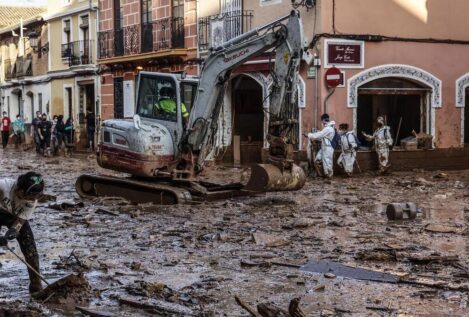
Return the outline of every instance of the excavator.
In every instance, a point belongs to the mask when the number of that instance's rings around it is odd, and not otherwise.
[[[269,191],[299,190],[305,183],[305,173],[293,160],[295,127],[299,121],[294,116],[297,98],[298,74],[304,46],[302,22],[298,10],[292,10],[290,14],[234,38],[211,50],[204,62],[199,77],[168,73],[140,72],[138,76],[136,95],[136,113],[132,119],[116,119],[106,120],[101,124],[97,157],[98,164],[105,169],[127,173],[131,177],[80,175],[75,183],[77,192],[81,197],[100,196],[119,196],[137,203],[151,202],[161,204],[188,203],[254,194]],[[273,83],[269,96],[271,105],[268,110],[269,124],[267,140],[269,144],[268,157],[264,164],[254,164],[251,168],[251,176],[246,185],[239,183],[220,184],[201,180],[200,176],[207,158],[212,155],[216,147],[216,137],[220,130],[218,124],[227,83],[234,68],[263,53],[270,53],[275,60],[271,72]]]

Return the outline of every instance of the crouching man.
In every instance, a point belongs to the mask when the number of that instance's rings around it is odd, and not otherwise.
[[[33,172],[29,172],[19,176],[17,180],[8,178],[0,179],[0,228],[5,225],[8,229],[4,236],[0,236],[0,246],[6,246],[9,240],[16,239],[24,256],[26,262],[39,273],[39,259],[32,230],[28,221],[31,217],[35,209],[37,203],[37,199],[42,195],[44,187],[44,183],[40,174]],[[29,290],[31,294],[42,289],[41,280],[33,271],[28,268],[30,283]]]

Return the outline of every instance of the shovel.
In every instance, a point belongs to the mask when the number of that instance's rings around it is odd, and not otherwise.
[[[29,264],[17,254],[8,246],[6,244],[5,248],[7,249],[13,254],[22,262],[32,271],[43,281],[44,281],[47,286],[50,286],[50,283],[36,270]]]
[[[13,254],[31,270],[48,286],[37,293],[31,294],[34,299],[44,300],[43,303],[50,299],[51,297],[55,295],[57,291],[62,289],[65,287],[74,288],[84,283],[87,283],[82,276],[70,274],[56,281],[51,284],[36,270],[23,259],[9,247],[5,246],[9,251]]]

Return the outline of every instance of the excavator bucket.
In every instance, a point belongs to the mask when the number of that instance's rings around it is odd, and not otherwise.
[[[248,183],[244,188],[245,190],[258,192],[277,191],[282,191],[299,190],[305,185],[306,178],[305,174],[302,168],[294,164],[291,169],[282,171],[278,167],[271,164],[254,164],[251,168],[251,176]]]

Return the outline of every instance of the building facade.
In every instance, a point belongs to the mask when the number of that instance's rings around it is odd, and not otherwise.
[[[460,147],[469,142],[466,99],[469,82],[469,35],[463,31],[469,24],[464,16],[469,8],[468,1],[420,0],[407,1],[397,0],[390,1],[384,0],[354,1],[337,0],[333,1],[318,1],[317,12],[321,18],[310,45],[311,50],[318,56],[321,66],[311,70],[320,80],[318,101],[314,105],[320,112],[327,111],[338,122],[347,122],[357,131],[371,132],[375,127],[375,120],[378,115],[384,115],[399,146],[400,139],[413,135],[412,131],[427,133],[433,136],[435,147],[440,148]],[[341,70],[344,78],[343,84],[333,90],[327,87],[324,82],[325,72],[334,66]]]
[[[23,116],[28,130],[37,110],[48,114],[50,110],[50,86],[47,79],[48,53],[47,48],[47,26],[42,17],[43,8],[0,8],[1,12],[10,11],[16,17],[12,23],[0,30],[0,100],[2,113],[5,110],[12,119],[19,115]],[[32,37],[34,37],[35,43],[41,43],[45,46],[39,47],[33,44]]]
[[[99,80],[98,69],[96,65],[97,49],[97,20],[98,16],[97,5],[96,1],[64,0],[49,0],[47,15],[43,18],[47,22],[49,33],[49,46],[48,75],[51,89],[50,104],[51,115],[63,115],[65,120],[69,118],[73,119],[75,131],[75,140],[79,147],[84,147],[86,143],[86,122],[85,118],[88,113],[94,113],[97,118],[99,114]]]
[[[135,109],[135,93],[136,77],[139,71],[171,72],[176,73],[186,72],[194,75],[198,68],[190,63],[197,57],[196,40],[197,42],[196,9],[197,0],[99,0],[99,24],[98,43],[99,57],[98,61],[101,80],[101,119],[132,117]]]

